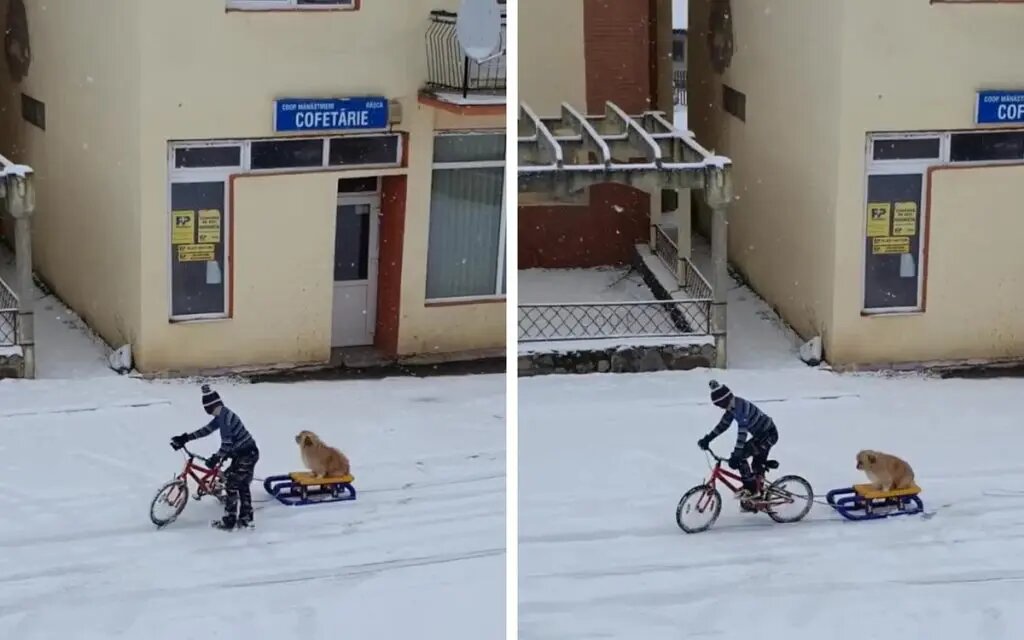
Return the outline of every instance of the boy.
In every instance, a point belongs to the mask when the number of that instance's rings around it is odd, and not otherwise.
[[[752,403],[742,398],[734,396],[730,389],[714,380],[709,382],[712,403],[725,411],[721,420],[709,433],[698,441],[698,446],[703,450],[707,450],[712,440],[726,431],[734,419],[737,423],[737,441],[732,454],[729,459],[729,466],[739,471],[743,482],[743,488],[737,496],[741,501],[741,505],[758,497],[755,480],[747,458],[752,458],[755,473],[760,474],[764,472],[770,449],[778,442],[778,433],[773,420]]]
[[[221,520],[211,523],[216,529],[227,530],[252,527],[253,515],[250,487],[254,474],[254,469],[259,457],[259,451],[253,438],[244,426],[240,418],[223,404],[218,393],[206,384],[202,386],[202,403],[205,411],[214,418],[205,426],[191,433],[185,433],[171,438],[171,446],[176,450],[181,449],[189,441],[209,435],[218,430],[221,437],[221,448],[206,462],[211,469],[225,458],[230,458],[232,463],[225,473],[226,486],[225,515]]]

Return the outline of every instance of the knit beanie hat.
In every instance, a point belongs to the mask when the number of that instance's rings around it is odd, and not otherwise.
[[[203,384],[201,388],[202,394],[202,403],[204,408],[207,413],[212,414],[216,407],[222,406],[222,402],[218,393],[212,390],[208,384]]]
[[[726,386],[721,384],[715,380],[711,380],[709,384],[711,391],[711,402],[721,408],[726,408],[734,397],[732,391]]]

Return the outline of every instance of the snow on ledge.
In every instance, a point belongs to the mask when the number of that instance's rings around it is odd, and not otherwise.
[[[34,171],[30,166],[19,164],[5,164],[3,168],[2,175],[4,177],[12,176],[24,178],[34,173]]]
[[[0,346],[0,357],[23,357],[24,353],[21,346],[16,345],[14,346]]]

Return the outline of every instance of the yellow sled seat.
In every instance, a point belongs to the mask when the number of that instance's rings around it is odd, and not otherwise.
[[[920,487],[914,485],[907,489],[887,491],[876,490],[872,484],[860,484],[853,487],[856,492],[861,498],[868,499],[881,499],[914,496],[918,495],[921,491]]]
[[[354,481],[354,477],[350,474],[343,476],[317,478],[310,472],[293,472],[288,475],[295,483],[304,486],[314,486],[336,484],[350,484]]]

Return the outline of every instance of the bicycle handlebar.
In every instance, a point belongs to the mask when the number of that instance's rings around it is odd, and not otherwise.
[[[182,450],[186,455],[190,457],[199,459],[205,463],[208,462],[208,458],[193,452],[188,449],[187,445],[183,445]]]
[[[718,455],[710,448],[704,450],[707,454],[711,456],[715,461],[720,462],[728,462],[729,458],[724,458]]]

